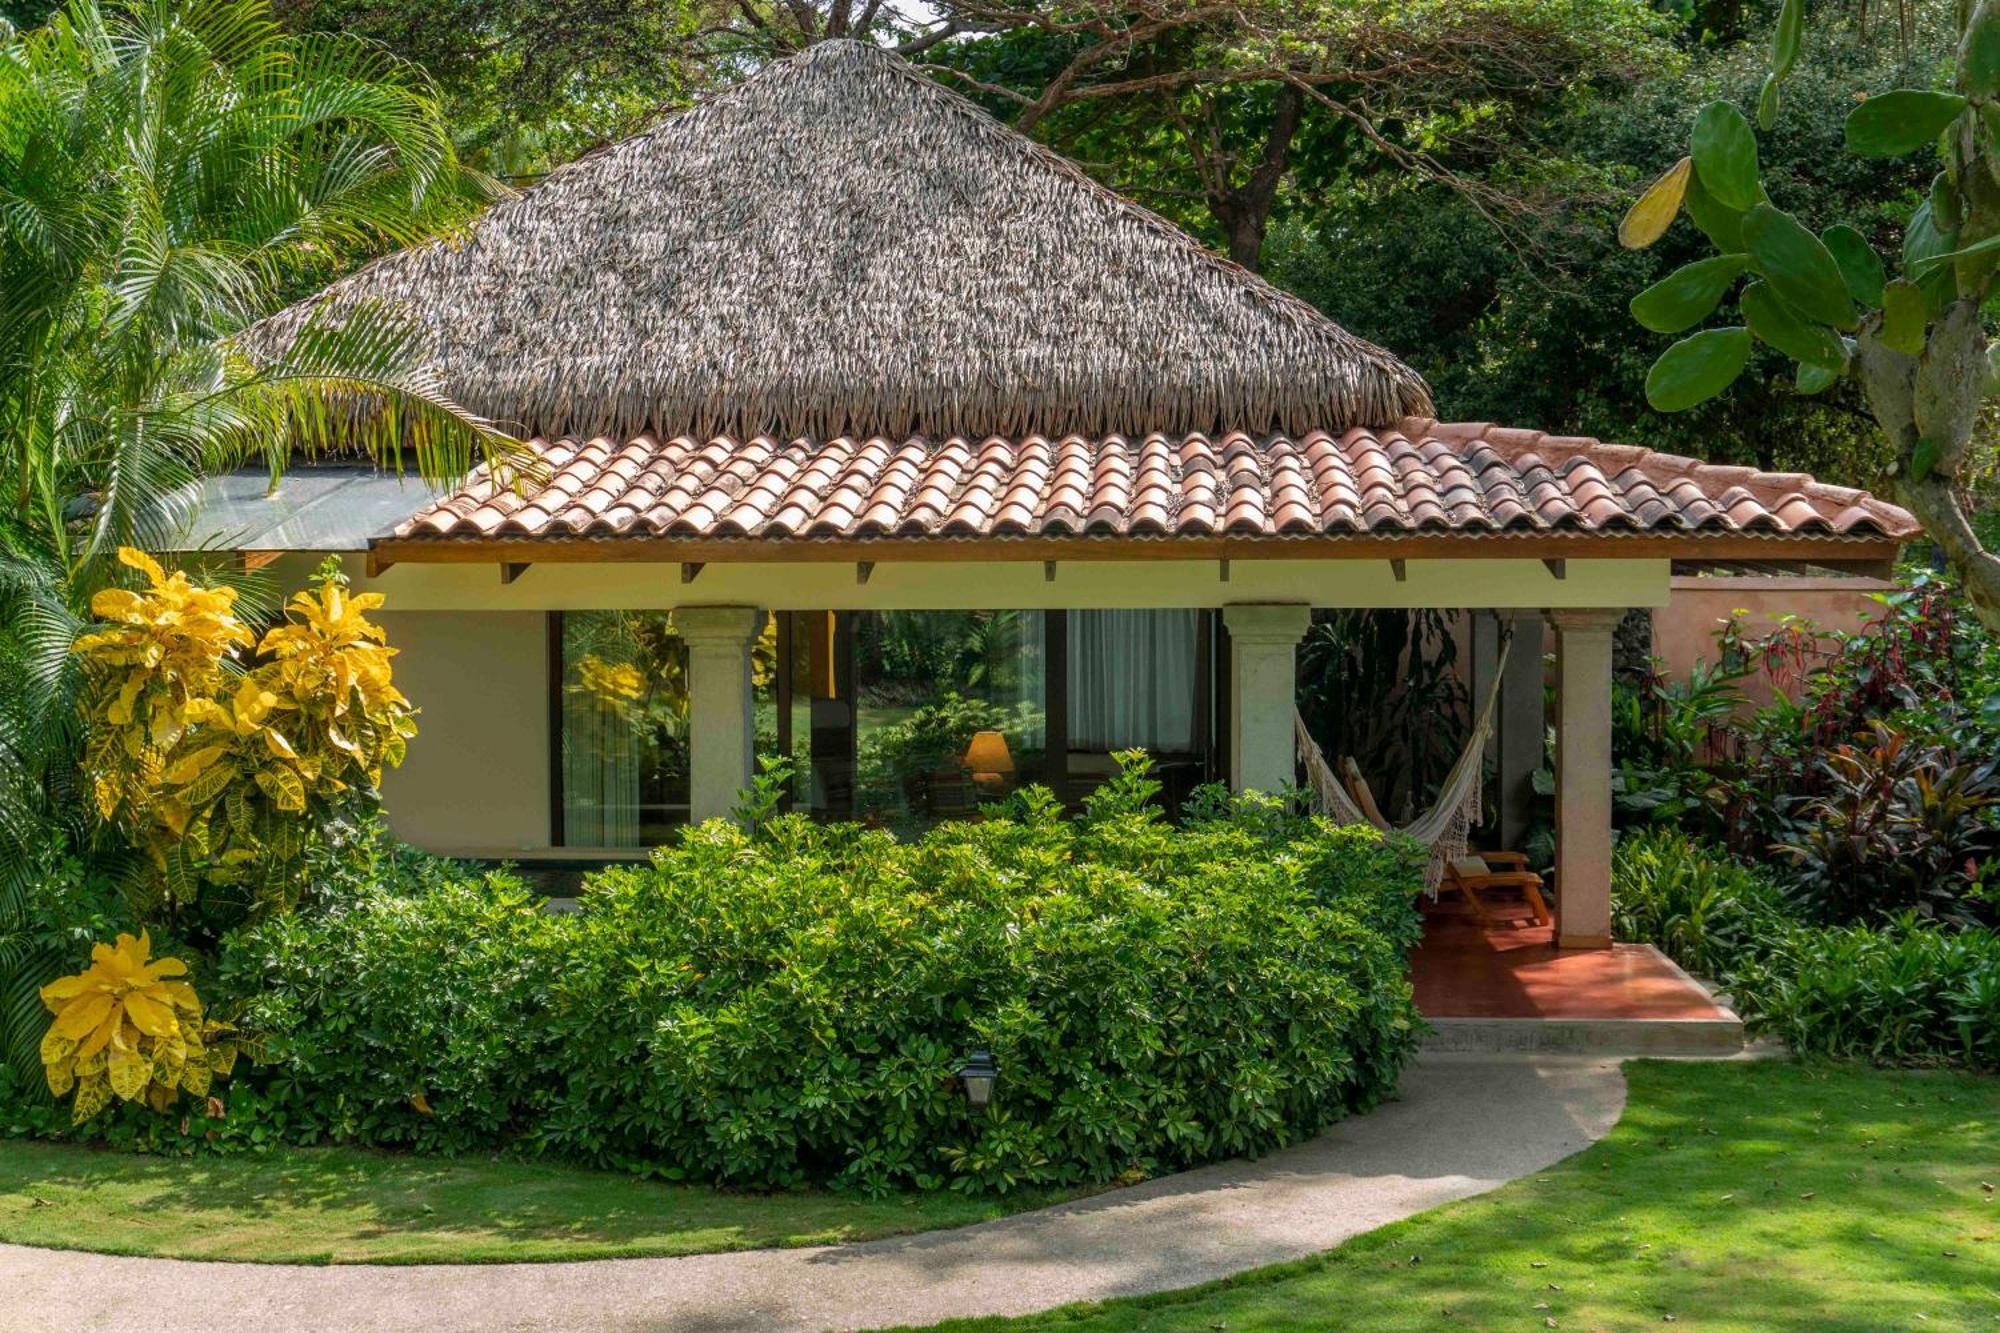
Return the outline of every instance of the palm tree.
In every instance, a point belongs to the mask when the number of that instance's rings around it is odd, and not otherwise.
[[[296,451],[355,449],[441,481],[512,450],[512,440],[454,403],[422,361],[415,324],[391,308],[363,308],[312,321],[282,354],[252,358],[237,337],[258,318],[366,256],[461,225],[478,203],[427,79],[382,49],[340,36],[288,36],[272,21],[264,0],[72,0],[46,27],[19,34],[0,24],[0,455],[12,484],[0,502],[0,1050],[19,1049],[39,1023],[32,988],[47,975],[27,910],[27,883],[51,845],[93,836],[68,824],[77,745],[67,649],[93,592],[111,578],[116,546],[168,547],[176,536],[198,474],[262,457],[276,473]]]

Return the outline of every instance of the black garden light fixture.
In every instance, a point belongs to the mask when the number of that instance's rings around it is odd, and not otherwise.
[[[999,1070],[990,1053],[984,1050],[974,1050],[956,1074],[962,1085],[969,1109],[982,1115],[988,1111]]]

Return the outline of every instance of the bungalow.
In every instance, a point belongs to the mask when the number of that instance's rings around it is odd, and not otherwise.
[[[1160,758],[1171,794],[1210,778],[1265,791],[1294,781],[1294,653],[1315,607],[1451,608],[1552,622],[1558,647],[1558,940],[1570,948],[1607,945],[1612,630],[1627,608],[1662,605],[1674,571],[1714,566],[1880,570],[1918,529],[1907,514],[1860,491],[1536,430],[1437,421],[1426,384],[1409,367],[1116,194],[884,51],[830,41],[563,169],[487,213],[465,236],[385,257],[272,321],[262,333],[282,340],[325,304],[390,300],[415,313],[456,396],[529,440],[545,467],[518,489],[477,472],[447,494],[352,470],[301,468],[271,498],[240,477],[210,482],[202,532],[298,578],[327,551],[342,553],[357,584],[386,594],[401,685],[422,706],[422,737],[385,791],[396,831],[444,853],[557,860],[627,855],[731,807],[761,751],[796,761],[795,801],[816,814],[920,821],[968,808],[979,793],[1034,778],[1074,798],[1107,771],[1112,751],[1142,745]]]

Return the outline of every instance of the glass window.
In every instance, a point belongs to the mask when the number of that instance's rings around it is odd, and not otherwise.
[[[690,791],[686,647],[669,612],[592,611],[558,615],[560,668],[557,707],[560,752],[557,774],[561,820],[557,844],[572,847],[637,848],[662,844],[688,822]],[[774,751],[777,726],[770,685],[775,670],[774,637],[768,626],[753,650],[754,712],[760,754]]]
[[[915,827],[974,812],[982,799],[992,799],[1041,776],[1045,731],[1043,616],[1033,611],[869,612],[854,617],[855,780],[854,799],[856,817],[896,827]]]

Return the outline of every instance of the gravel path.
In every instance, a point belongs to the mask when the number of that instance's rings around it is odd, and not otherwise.
[[[676,1331],[858,1329],[974,1315],[1024,1313],[1073,1302],[1176,1288],[1327,1249],[1350,1237],[1444,1203],[1484,1192],[1578,1151],[1610,1130],[1624,1106],[1625,1084],[1614,1060],[1562,1057],[1429,1056],[1406,1073],[1401,1099],[1336,1126],[1319,1138],[1256,1161],[1226,1163],[987,1224],[846,1246],[540,1265],[307,1267],[128,1258],[0,1245],[0,1330],[23,1333],[106,1331],[213,1333],[218,1328],[259,1328],[281,1333],[514,1333],[531,1330]]]

